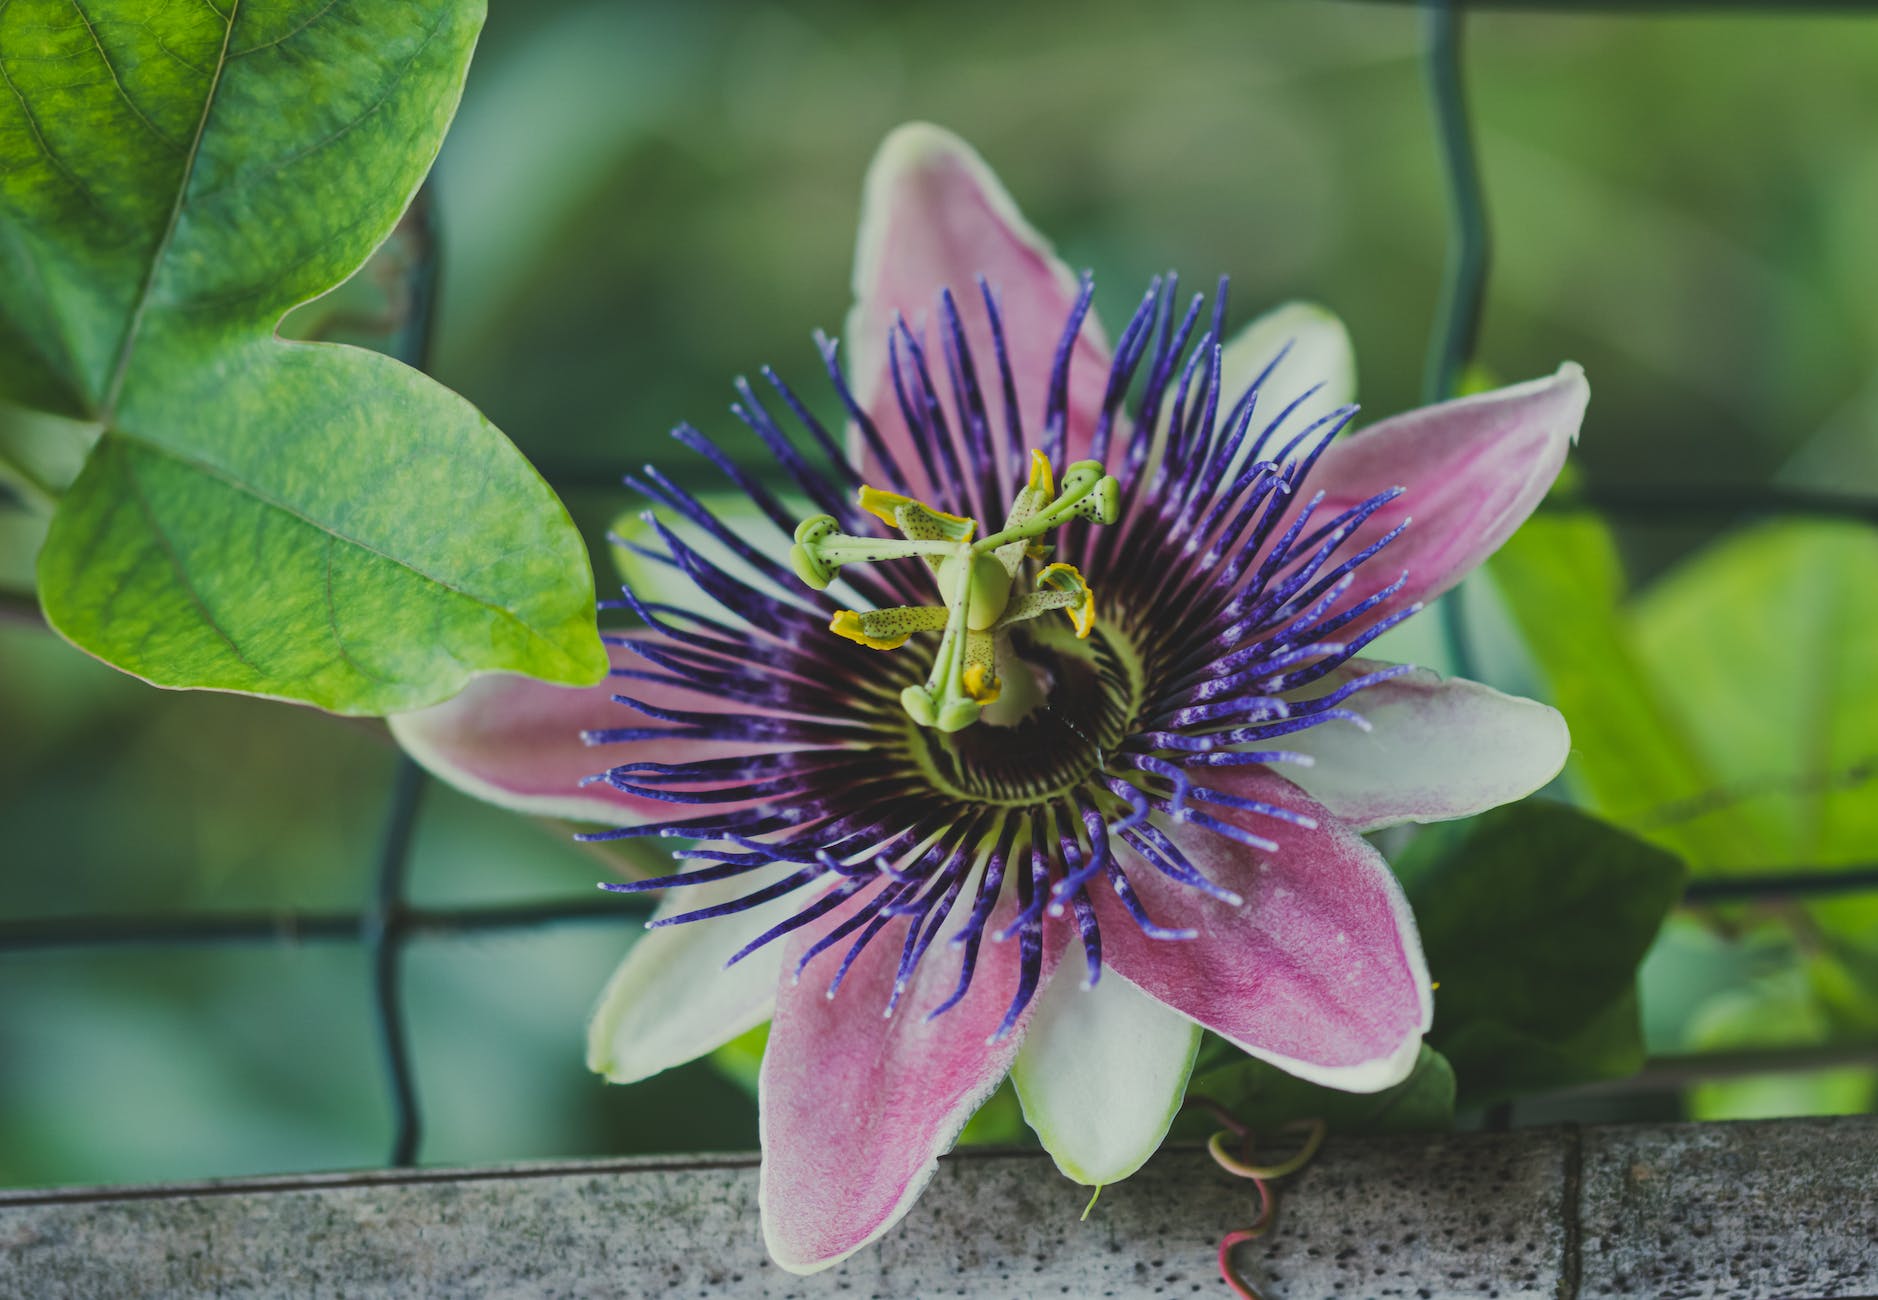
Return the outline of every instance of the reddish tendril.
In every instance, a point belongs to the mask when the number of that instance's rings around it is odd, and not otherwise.
[[[1271,1182],[1298,1171],[1313,1158],[1327,1131],[1322,1119],[1296,1120],[1281,1127],[1279,1133],[1304,1133],[1303,1143],[1295,1154],[1275,1164],[1263,1165],[1251,1163],[1256,1139],[1252,1130],[1218,1102],[1199,1096],[1189,1098],[1187,1103],[1206,1110],[1225,1127],[1208,1138],[1207,1148],[1214,1161],[1227,1172],[1252,1182],[1259,1196],[1259,1212],[1252,1225],[1226,1234],[1218,1245],[1218,1268],[1223,1280],[1241,1300],[1261,1300],[1260,1295],[1233,1263],[1232,1254],[1237,1246],[1261,1237],[1273,1224],[1278,1203]],[[1226,1146],[1237,1139],[1240,1154],[1232,1154]]]

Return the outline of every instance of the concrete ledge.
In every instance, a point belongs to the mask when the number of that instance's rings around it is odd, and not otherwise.
[[[819,1276],[795,1279],[767,1262],[757,1231],[754,1158],[659,1159],[282,1178],[160,1187],[0,1192],[0,1295],[48,1300],[108,1300],[136,1296],[296,1297],[463,1297],[818,1296],[1141,1297],[1225,1294],[1212,1266],[1216,1239],[1252,1216],[1249,1188],[1219,1172],[1201,1151],[1175,1149],[1103,1196],[1087,1222],[1080,1221],[1085,1195],[1036,1153],[966,1153],[949,1159],[913,1214],[878,1246]],[[1277,1230],[1242,1256],[1271,1299],[1308,1297],[1715,1297],[1878,1296],[1878,1117],[1752,1123],[1533,1130],[1424,1139],[1331,1139],[1312,1165],[1287,1183]]]

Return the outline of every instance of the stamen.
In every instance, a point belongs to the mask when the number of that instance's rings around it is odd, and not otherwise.
[[[927,563],[940,597],[940,605],[837,611],[828,626],[833,633],[872,649],[893,651],[920,632],[944,631],[926,684],[903,687],[900,698],[907,713],[917,724],[952,733],[979,720],[983,706],[999,699],[999,647],[1009,628],[1057,608],[1068,614],[1079,638],[1088,638],[1095,620],[1094,592],[1073,564],[1049,563],[1036,576],[1037,591],[1012,600],[1012,585],[1028,561],[1037,558],[1038,539],[1072,518],[1111,524],[1119,512],[1118,484],[1093,460],[1069,465],[1058,491],[1048,458],[1033,452],[1028,480],[1015,494],[1004,528],[975,542],[976,522],[901,495],[862,485],[857,496],[859,508],[902,533],[899,539],[857,536],[843,531],[833,514],[812,515],[794,526],[790,559],[797,576],[812,589],[826,589],[844,566],[919,556]]]
[[[946,616],[943,610],[926,607],[898,607],[889,609],[868,611],[843,610],[836,613],[830,623],[830,630],[850,640],[876,650],[892,650],[902,645],[916,632],[939,629],[944,626]]]

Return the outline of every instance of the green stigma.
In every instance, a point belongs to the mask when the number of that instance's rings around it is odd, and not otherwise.
[[[878,651],[896,649],[917,633],[936,631],[943,633],[927,682],[903,690],[902,704],[915,723],[952,733],[980,720],[985,707],[999,699],[1001,647],[1008,628],[1057,609],[1069,616],[1078,637],[1087,637],[1094,626],[1093,592],[1072,565],[1051,562],[1037,574],[1032,591],[1015,592],[1026,559],[1045,560],[1050,548],[1039,540],[1054,527],[1077,518],[1100,524],[1114,523],[1119,511],[1119,484],[1094,460],[1070,465],[1058,491],[1047,458],[1033,450],[1029,480],[1017,493],[1002,530],[974,541],[976,522],[940,511],[908,497],[862,486],[858,504],[901,534],[899,538],[863,537],[842,533],[836,520],[824,514],[807,518],[796,528],[790,561],[799,577],[813,589],[825,589],[844,565],[918,556],[927,564],[941,604],[836,613],[829,630]]]

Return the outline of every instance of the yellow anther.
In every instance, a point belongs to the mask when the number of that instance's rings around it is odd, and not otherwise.
[[[944,607],[902,606],[865,611],[844,610],[835,614],[830,623],[830,630],[859,644],[878,650],[891,650],[900,647],[915,633],[942,629],[947,624],[948,614]]]
[[[865,631],[861,614],[856,611],[845,610],[835,613],[829,626],[831,631],[845,638],[869,648],[883,651],[897,649],[909,639],[909,633],[903,633],[895,637],[878,637],[870,635]]]
[[[1054,498],[1055,493],[1053,473],[1048,459],[1040,450],[1032,449],[1028,484],[1029,489],[1040,493],[1042,501],[1046,502]]]
[[[857,500],[861,508],[905,535],[916,540],[938,538],[955,541],[968,541],[977,529],[975,520],[938,510],[912,498],[862,485],[857,494]]]
[[[890,527],[898,527],[893,511],[897,506],[911,502],[910,498],[900,494],[880,490],[863,484],[857,494],[858,503],[863,510],[873,515]]]
[[[1093,592],[1076,567],[1063,563],[1052,563],[1042,570],[1038,577],[1038,586],[1073,594],[1080,593],[1080,601],[1065,608],[1064,612],[1069,616],[1079,639],[1086,639],[1093,629],[1095,617]]]
[[[962,679],[964,687],[969,696],[980,704],[988,704],[996,701],[1001,693],[1001,683],[992,677],[984,665],[975,663],[967,666],[963,672]]]
[[[967,697],[979,705],[989,704],[997,699],[1001,690],[1001,683],[996,672],[996,640],[986,632],[967,632],[962,648],[963,662],[959,682]]]

